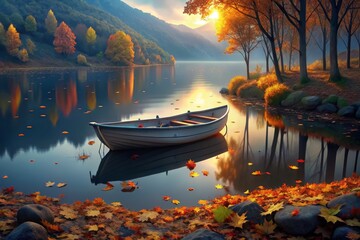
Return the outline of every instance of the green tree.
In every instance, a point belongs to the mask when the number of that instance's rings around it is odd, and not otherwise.
[[[32,15],[28,15],[25,20],[25,30],[28,32],[36,32],[37,30],[37,23],[36,19]]]
[[[34,42],[29,38],[26,40],[26,48],[29,54],[33,54],[36,49],[36,46]]]
[[[52,10],[50,9],[48,12],[47,16],[45,20],[45,27],[48,33],[52,34],[53,33],[54,33],[57,27],[57,20]]]
[[[10,24],[6,33],[6,48],[8,53],[13,56],[17,56],[19,51],[19,47],[20,47],[22,43],[21,42],[20,36],[13,24]]]
[[[113,63],[117,63],[123,65],[132,65],[134,60],[134,45],[130,36],[125,33],[121,31],[117,31],[116,33],[109,36],[107,43],[107,47],[105,53],[106,57],[112,61]]]
[[[69,55],[75,53],[76,38],[74,34],[68,25],[63,21],[56,29],[54,36],[55,37],[53,42],[55,50],[58,53],[63,53]]]
[[[3,25],[0,21],[0,45],[5,45],[6,41],[6,33]]]
[[[86,40],[89,45],[91,45],[95,44],[97,36],[96,32],[91,26],[87,29],[86,36]]]

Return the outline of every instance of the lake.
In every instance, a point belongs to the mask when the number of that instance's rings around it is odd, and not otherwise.
[[[333,121],[320,122],[308,114],[289,113],[285,115],[263,109],[261,105],[244,103],[236,98],[221,96],[218,91],[235,75],[244,75],[245,64],[238,62],[177,62],[175,66],[150,66],[97,71],[85,68],[70,70],[18,71],[0,75],[0,189],[13,186],[15,190],[29,194],[34,192],[53,197],[61,197],[61,201],[68,203],[101,197],[108,203],[120,201],[127,209],[136,210],[155,207],[170,208],[176,206],[169,201],[163,201],[163,195],[180,201],[179,206],[197,206],[199,200],[209,200],[225,194],[242,194],[260,187],[275,188],[285,184],[290,185],[339,180],[355,173],[360,174],[359,157],[360,139],[358,122],[347,121],[341,123]],[[229,104],[230,110],[227,127],[216,137],[188,145],[159,149],[140,149],[109,153],[105,146],[101,146],[89,122],[111,121],[159,117],[224,105]],[[134,181],[139,188],[132,192],[123,192],[121,187],[122,181]],[[196,162],[197,177],[191,177],[185,164],[190,158]],[[102,191],[108,181],[115,186],[111,191]],[[47,187],[46,182],[55,182],[54,187]],[[57,188],[58,182],[67,185]]]

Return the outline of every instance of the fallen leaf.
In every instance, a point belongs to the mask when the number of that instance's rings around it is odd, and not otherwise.
[[[224,206],[221,206],[217,207],[217,208],[213,210],[215,220],[219,223],[223,223],[233,212],[232,210]]]
[[[249,195],[247,194],[251,194],[250,193],[249,189],[245,191],[244,194]]]
[[[205,176],[208,176],[209,172],[206,170],[202,170],[202,174]]]
[[[189,175],[190,177],[195,178],[193,177],[198,177],[199,175],[199,173],[194,171],[191,171]]]
[[[67,184],[68,183],[58,183],[57,186],[59,188],[65,187]]]
[[[96,197],[93,201],[93,204],[97,206],[101,206],[105,204],[106,204],[104,200],[100,197],[97,198]]]
[[[106,213],[104,215],[105,218],[111,220],[113,216],[114,215],[110,212]]]
[[[327,222],[331,222],[334,223],[339,222],[343,222],[345,221],[335,215],[337,215],[339,213],[342,206],[343,205],[337,205],[336,207],[330,208],[324,207],[320,208],[320,212],[319,216],[323,217]]]
[[[106,186],[101,190],[106,191],[108,191],[113,189],[114,187],[115,186],[110,183],[108,182],[107,181]]]
[[[73,240],[77,240],[81,239],[81,236],[73,234],[63,233],[62,234],[58,236],[58,239]]]
[[[94,145],[95,143],[95,141],[94,140],[90,140],[88,143],[88,145]]]
[[[269,235],[274,233],[274,231],[277,226],[272,220],[268,221],[265,219],[263,223],[263,224],[259,225],[261,224],[256,224],[255,226],[257,230],[258,230],[263,234]]]
[[[140,215],[138,217],[139,221],[143,222],[157,218],[157,216],[160,214],[154,211],[147,211],[145,212],[144,212]]]
[[[5,175],[1,178],[6,179],[8,179],[8,177],[9,176]]]
[[[100,211],[95,209],[92,209],[88,210],[85,214],[85,216],[90,217],[96,217],[100,215]]]
[[[302,159],[298,159],[297,162],[300,163],[304,163],[306,161]]]
[[[85,160],[89,158],[90,156],[90,155],[83,153],[83,154],[78,156],[78,159],[81,160]]]
[[[64,206],[59,207],[61,208],[60,215],[61,215],[66,219],[72,220],[77,218],[78,217],[78,213],[74,210],[71,208]]]
[[[208,201],[206,200],[200,200],[199,199],[198,204],[203,205],[209,204],[208,203]]]
[[[164,201],[168,201],[172,198],[169,196],[164,196],[162,197]]]
[[[176,205],[179,205],[180,203],[180,201],[175,199],[171,201],[173,202],[172,203]]]
[[[272,214],[273,212],[281,210],[284,206],[284,203],[283,202],[279,202],[281,203],[271,204],[269,207],[267,211],[261,213],[261,215],[265,216],[266,215]]]
[[[252,166],[253,164],[254,163],[250,162],[249,161],[248,166]]]
[[[122,188],[121,191],[126,192],[132,192],[139,187],[137,185],[135,182],[131,181],[123,181],[121,184]]]
[[[219,184],[216,184],[215,187],[217,189],[223,189],[223,185]]]
[[[119,202],[112,202],[111,205],[115,207],[119,207],[123,205]]]
[[[249,221],[246,220],[246,212],[244,213],[243,214],[239,216],[238,214],[233,214],[231,218],[230,219],[229,225],[233,227],[242,229],[243,228],[243,224],[244,224]]]
[[[257,171],[252,172],[253,177],[254,176],[258,176],[262,174],[261,171],[257,170]]]
[[[49,181],[45,183],[45,186],[48,187],[53,187],[55,184],[55,182]]]
[[[345,220],[345,223],[350,226],[356,227],[360,227],[360,221],[358,219],[354,218],[355,219],[351,219]]]
[[[300,212],[298,208],[296,208],[292,211],[291,215],[294,216],[300,215],[299,214]]]
[[[98,225],[91,225],[89,226],[88,227],[88,231],[91,231],[89,232],[93,231],[97,232],[99,230]]]
[[[187,189],[189,190],[187,191],[194,191],[195,189],[191,187]]]
[[[29,125],[25,127],[28,129],[32,129],[32,127],[33,126]]]
[[[191,171],[192,170],[196,167],[196,163],[192,160],[190,160],[192,159],[188,160],[186,164],[187,168]]]
[[[15,189],[14,190],[14,186],[12,186],[7,188],[6,188],[2,190],[3,194],[9,194],[13,193]]]
[[[38,107],[41,109],[46,109],[46,106],[42,105]]]
[[[70,133],[67,131],[64,131],[61,133],[65,135],[68,134]]]
[[[24,137],[26,135],[22,133],[19,133],[18,136],[20,137]]]
[[[299,168],[297,166],[293,165],[289,165],[289,168],[293,170],[298,170]]]

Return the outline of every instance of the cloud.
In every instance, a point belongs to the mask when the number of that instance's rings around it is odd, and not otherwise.
[[[200,16],[198,16],[183,14],[184,7],[187,0],[174,0],[170,1],[166,0],[122,0],[126,3],[132,7],[137,8],[143,11],[151,14],[169,23],[176,24],[182,24],[186,25],[190,27],[199,27]]]

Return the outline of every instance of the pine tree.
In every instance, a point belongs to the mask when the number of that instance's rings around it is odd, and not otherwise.
[[[53,42],[55,50],[58,53],[63,53],[68,55],[71,54],[75,53],[76,48],[75,50],[76,40],[75,42],[76,37],[72,31],[65,22],[63,22],[56,28],[55,35],[54,33],[55,38]]]
[[[26,17],[25,22],[25,30],[28,32],[36,32],[37,30],[37,23],[35,18],[31,15],[30,15]]]
[[[36,46],[34,42],[29,38],[26,40],[26,47],[29,54],[33,54],[36,49]]]
[[[45,20],[45,26],[47,30],[47,32],[51,34],[54,33],[57,27],[57,20],[52,10],[50,9]]]
[[[13,56],[17,56],[19,51],[19,47],[22,45],[21,40],[19,34],[13,24],[10,24],[6,33],[6,48],[8,53]]]
[[[96,41],[97,35],[95,30],[90,26],[87,30],[86,35],[86,40],[89,45],[93,45]]]

